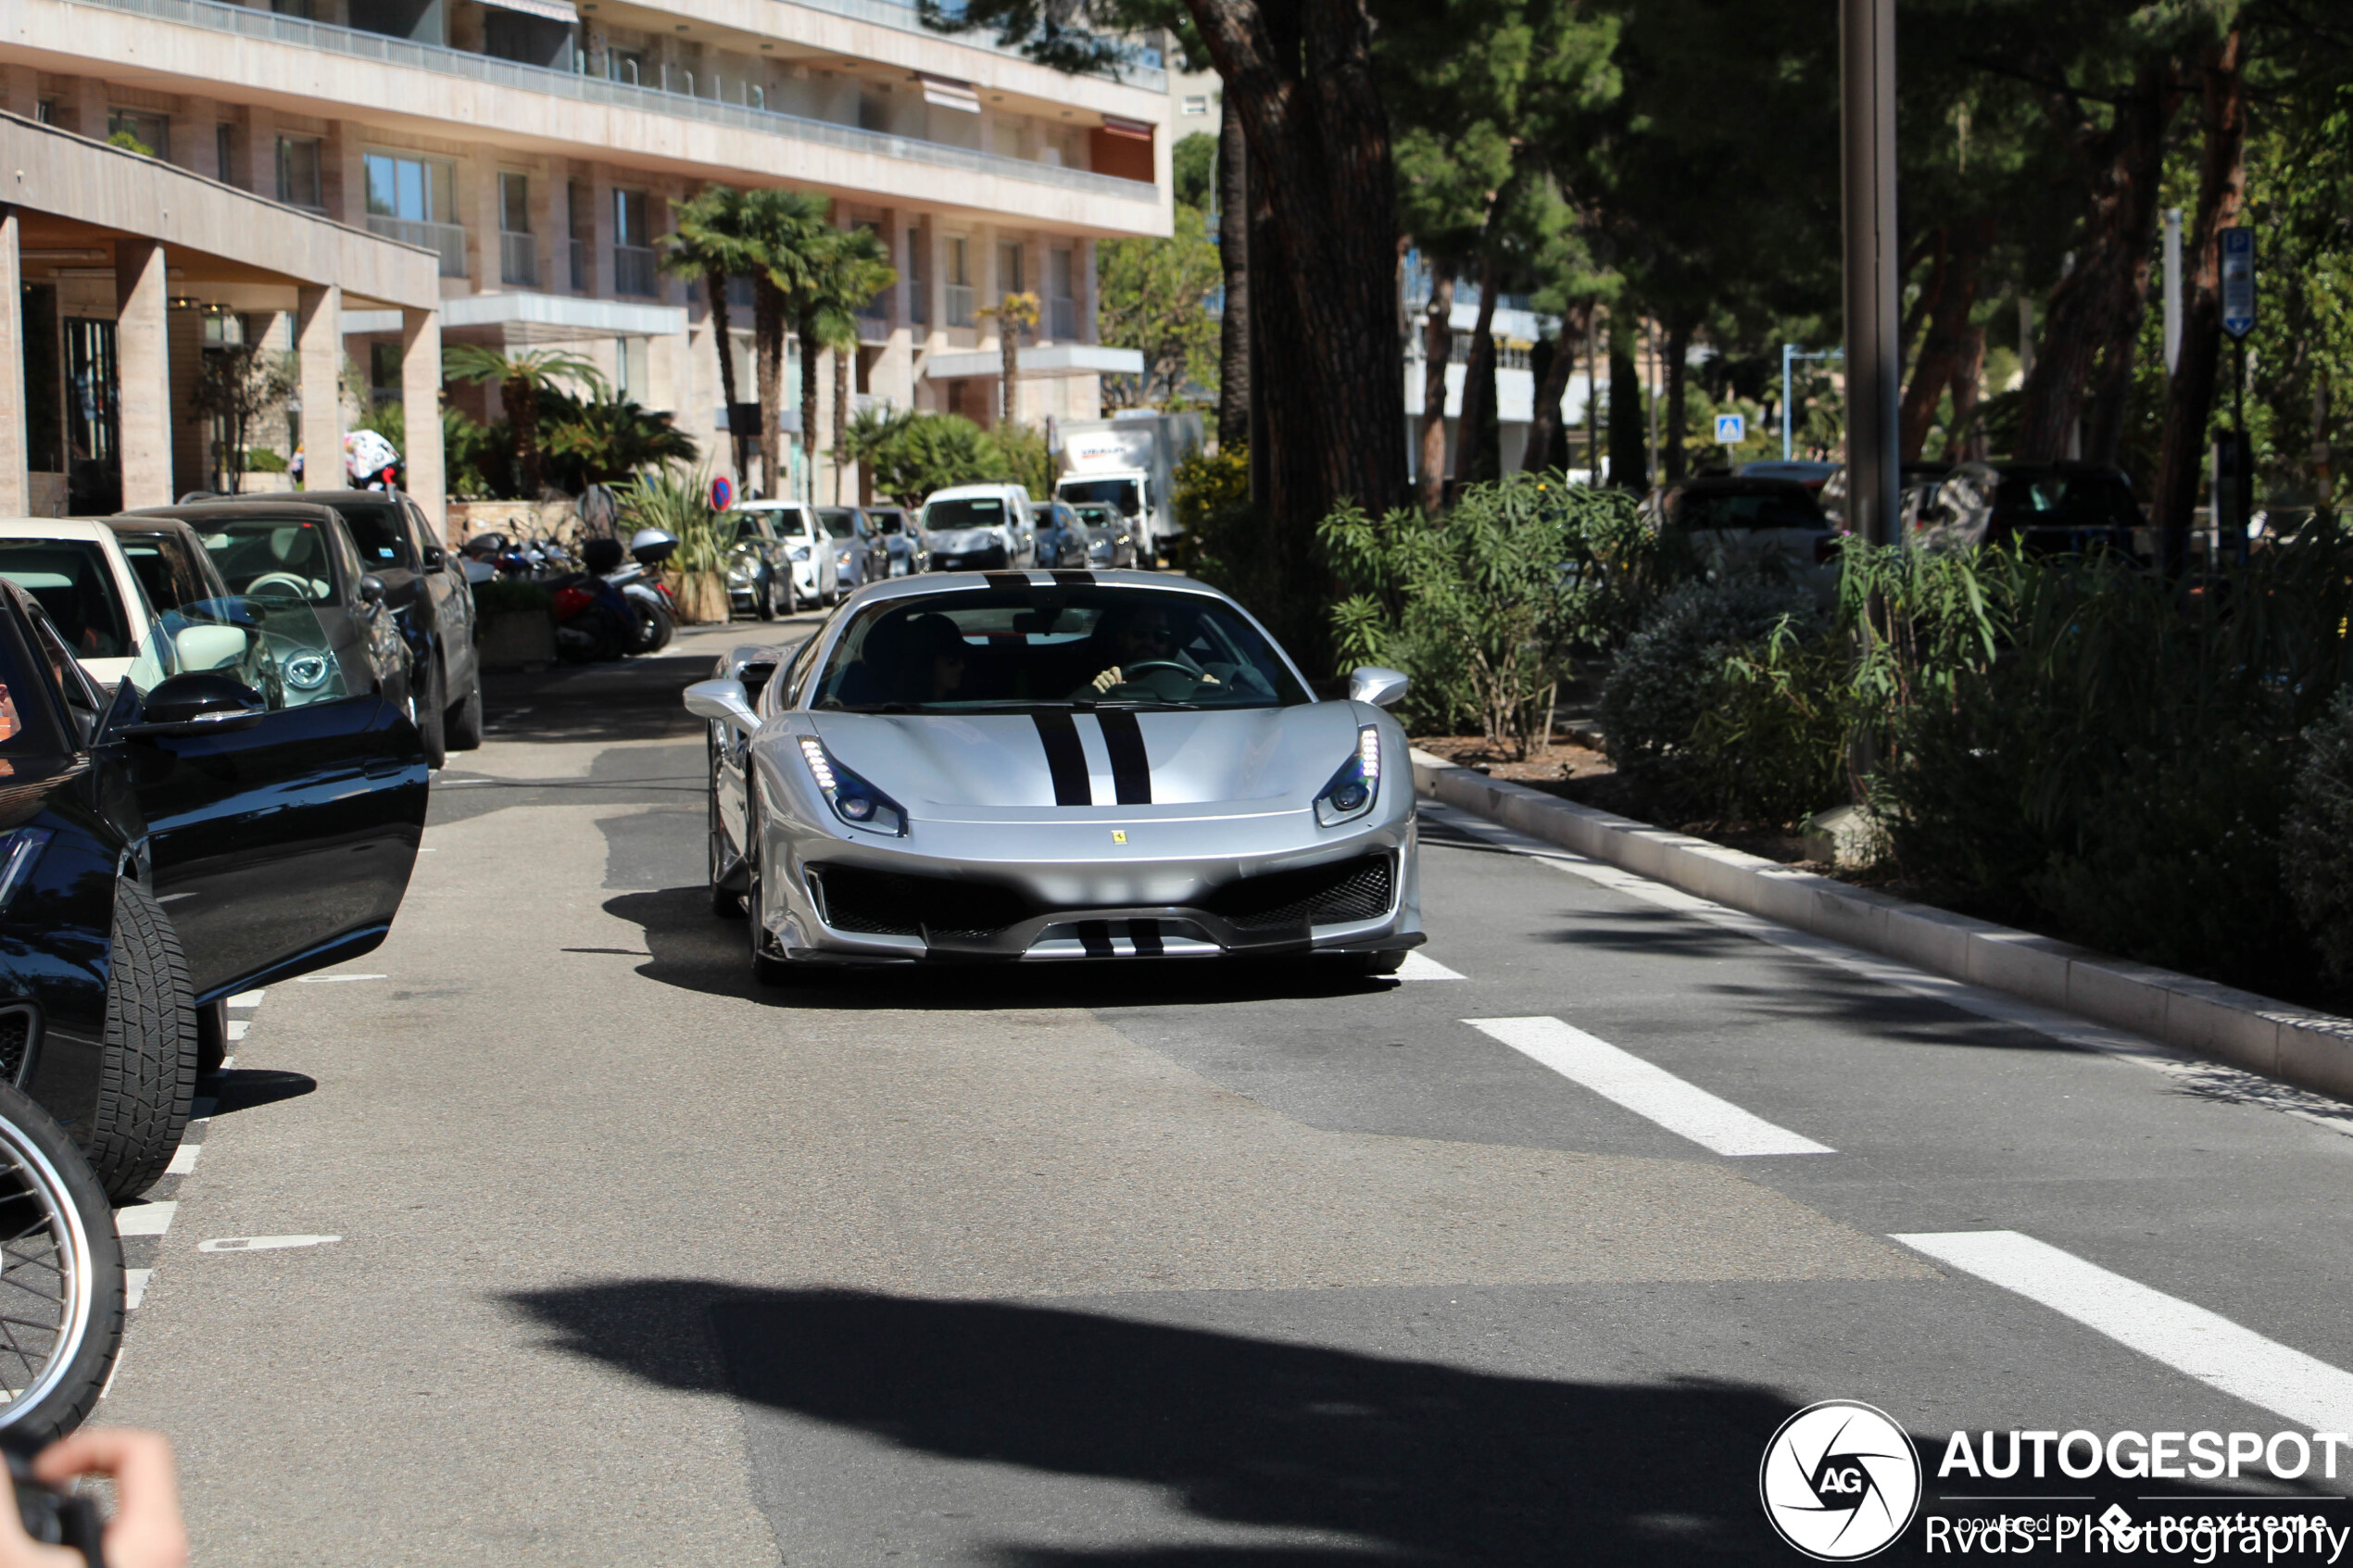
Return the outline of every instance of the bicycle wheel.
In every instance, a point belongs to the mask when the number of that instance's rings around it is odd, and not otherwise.
[[[0,1431],[10,1443],[34,1449],[82,1424],[97,1402],[117,1357],[123,1325],[125,1284],[120,1244],[110,1207],[88,1162],[47,1113],[14,1086],[0,1082]]]

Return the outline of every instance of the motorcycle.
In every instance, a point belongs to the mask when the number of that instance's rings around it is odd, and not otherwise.
[[[619,590],[594,573],[572,572],[550,582],[555,644],[559,657],[570,664],[619,660],[630,651],[635,628],[629,606]]]
[[[651,654],[667,646],[674,632],[677,608],[667,585],[649,570],[668,558],[677,546],[676,539],[660,529],[642,529],[630,539],[626,558],[619,540],[605,538],[590,540],[581,550],[584,566],[622,595],[628,613],[632,653]]]

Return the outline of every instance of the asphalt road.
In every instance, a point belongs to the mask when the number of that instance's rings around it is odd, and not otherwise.
[[[160,1424],[180,1442],[201,1563],[1151,1565],[1792,1562],[1757,1506],[1758,1457],[1784,1417],[1820,1399],[1865,1399],[1905,1424],[1929,1460],[1928,1512],[1978,1518],[2021,1494],[2150,1511],[2145,1497],[2240,1496],[2353,1524],[2353,1462],[2333,1482],[1937,1479],[1951,1432],[2353,1429],[2348,1111],[1727,913],[1434,809],[1424,815],[1425,959],[1403,983],[1171,965],[881,973],[756,992],[736,923],[705,908],[700,732],[676,696],[737,628],[687,637],[679,657],[497,683],[489,744],[445,771],[403,916],[378,954],[245,1002],[235,1060],[132,1261],[150,1270],[103,1419]]]

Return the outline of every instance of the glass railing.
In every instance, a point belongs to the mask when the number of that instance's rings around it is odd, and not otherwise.
[[[1076,300],[1069,298],[1053,298],[1047,301],[1046,335],[1056,341],[1072,342],[1077,339]]]
[[[612,251],[614,293],[621,295],[650,297],[658,294],[656,252],[650,247],[614,245]]]
[[[494,86],[698,120],[844,149],[1129,199],[1151,199],[1151,184],[1113,176],[776,112],[761,107],[670,92],[569,70],[531,65],[306,19],[218,0],[88,0],[103,6],[241,36],[312,48],[357,58],[472,80]],[[899,26],[862,10],[913,13],[887,0],[812,0],[822,9]]]
[[[438,252],[441,277],[466,278],[465,231],[459,225],[389,217],[371,213],[366,220],[368,230],[381,236]]]
[[[572,290],[580,293],[589,292],[591,286],[586,242],[578,238],[569,240],[570,276]]]
[[[947,318],[946,324],[951,327],[969,327],[975,324],[975,290],[969,285],[950,284],[945,287]]]
[[[536,248],[534,235],[502,231],[500,238],[501,279],[507,284],[526,287],[537,287]]]

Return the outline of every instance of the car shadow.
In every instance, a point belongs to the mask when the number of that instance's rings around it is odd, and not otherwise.
[[[234,1068],[219,1071],[198,1080],[195,1117],[228,1115],[309,1094],[320,1086],[315,1079],[306,1074],[290,1071]]]
[[[1396,981],[1353,975],[1323,960],[1101,960],[1045,963],[916,963],[881,967],[813,968],[784,986],[760,986],[750,978],[745,922],[714,916],[704,886],[623,893],[605,901],[604,910],[640,926],[650,960],[635,971],[647,978],[706,994],[742,997],[774,1006],[834,1010],[1006,1010],[1048,1007],[1151,1007],[1358,996],[1394,990]]]
[[[995,1560],[1010,1563],[1155,1565],[1746,1562],[1788,1562],[1754,1503],[1757,1456],[1793,1405],[1768,1390],[1697,1379],[1632,1386],[1521,1376],[1038,1304],[925,1298],[844,1290],[767,1289],[688,1279],[641,1279],[522,1292],[509,1299],[555,1333],[555,1346],[670,1388],[721,1393],[921,1455],[1048,1474],[1136,1483],[1203,1522],[1353,1538],[1355,1545],[1043,1549],[1001,1542]]]

